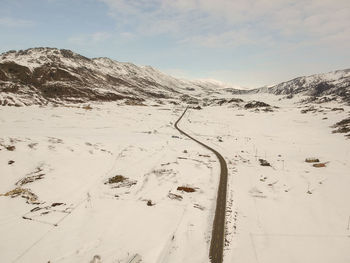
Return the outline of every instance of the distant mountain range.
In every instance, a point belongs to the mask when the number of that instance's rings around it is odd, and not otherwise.
[[[345,100],[349,99],[350,69],[338,71],[330,73],[298,78],[269,88],[261,88],[247,91],[233,88],[216,81],[208,80],[189,81],[175,78],[165,74],[149,66],[137,66],[131,63],[124,63],[115,61],[108,58],[98,58],[90,59],[68,50],[52,48],[33,48],[25,50],[4,52],[0,56],[0,105],[14,105],[19,106],[37,104],[42,105],[50,102],[59,103],[77,103],[93,101],[124,101],[130,104],[139,104],[149,100],[164,103],[177,103],[181,101],[188,103],[196,103],[204,99],[233,94],[253,93],[266,92],[276,94],[294,95],[299,93],[312,96],[331,95],[341,96]]]
[[[308,96],[310,100],[316,100],[321,98],[325,96],[329,96],[332,98],[339,98],[346,102],[350,103],[350,69],[343,70],[339,70],[327,73],[319,74],[308,76],[299,77],[279,84],[268,87],[264,87],[250,90],[236,90],[226,89],[226,91],[235,94],[244,94],[265,93],[269,93],[277,95],[286,95],[287,98],[293,97],[295,95],[301,95]]]

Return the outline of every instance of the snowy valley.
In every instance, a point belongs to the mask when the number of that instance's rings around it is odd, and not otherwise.
[[[193,137],[220,152],[227,164],[228,174],[223,262],[247,262],[258,263],[285,262],[350,263],[350,191],[350,113],[349,96],[350,71],[346,70],[300,78],[270,87],[253,90],[243,90],[209,81],[192,81],[176,79],[149,67],[141,67],[104,58],[88,59],[67,50],[40,48],[1,54],[0,59],[0,215],[0,242],[1,262],[110,262],[135,263],[210,262],[209,253],[220,173],[220,163],[212,152],[180,133],[173,126],[188,106],[190,106],[178,126]]]

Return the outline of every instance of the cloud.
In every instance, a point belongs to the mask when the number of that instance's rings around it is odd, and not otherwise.
[[[284,45],[305,43],[306,45],[311,43],[316,44],[335,44],[350,40],[349,30],[350,26],[350,1],[346,0],[215,0],[100,0],[109,6],[109,14],[116,19],[118,30],[127,28],[130,33],[138,35],[157,35],[166,34],[174,38],[180,43],[199,45],[207,47],[218,48],[225,46],[256,45]]]
[[[190,36],[178,42],[185,44],[195,44],[201,46],[212,48],[227,48],[238,47],[243,45],[258,46],[267,46],[275,44],[271,37],[262,35],[257,32],[255,32],[251,29],[247,28],[241,28],[243,29],[230,30],[220,33],[213,33],[201,35]]]
[[[0,26],[3,27],[30,27],[35,25],[35,22],[33,21],[20,19],[16,19],[9,17],[2,17],[4,18],[0,18]]]

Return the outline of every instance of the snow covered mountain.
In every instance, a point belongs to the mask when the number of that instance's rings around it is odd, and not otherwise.
[[[188,80],[178,79],[165,74],[149,66],[138,66],[131,63],[124,63],[115,61],[108,58],[97,58],[91,59],[68,50],[52,48],[32,48],[27,50],[9,51],[0,55],[0,105],[14,105],[19,106],[37,104],[42,105],[50,102],[59,103],[77,103],[97,101],[122,101],[128,104],[135,105],[148,101],[164,102],[177,104],[181,101],[188,103],[197,103],[203,99],[227,98],[237,94],[268,93],[292,96],[298,94],[311,96],[311,100],[316,100],[324,96],[339,97],[350,104],[350,69],[336,71],[328,73],[296,78],[273,86],[249,90],[245,90],[213,80]]]
[[[350,103],[350,69],[345,69],[322,74],[318,74],[309,76],[299,77],[286,82],[281,83],[273,86],[260,88],[247,91],[230,90],[230,92],[237,94],[252,93],[271,93],[277,95],[286,95],[291,97],[297,94],[309,96],[311,100],[316,100],[324,96],[330,96],[334,98],[340,97],[344,101]]]
[[[33,48],[22,51],[9,51],[0,55],[0,105],[18,105],[45,104],[50,101],[58,103],[64,102],[111,101],[126,99],[130,104],[138,104],[145,100],[152,99],[180,100],[190,102],[196,101],[199,97],[217,93],[219,84],[208,81],[193,81],[181,80],[162,73],[149,66],[137,66],[131,63],[122,63],[106,58],[98,58],[90,59],[68,50],[52,48]]]

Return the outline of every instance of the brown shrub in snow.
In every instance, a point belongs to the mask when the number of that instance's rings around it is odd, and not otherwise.
[[[267,161],[263,159],[259,159],[260,165],[263,166],[271,166],[271,164]]]
[[[38,203],[38,197],[33,193],[32,193],[30,189],[26,189],[18,187],[4,194],[4,196],[9,196],[13,198],[20,196],[25,199],[27,199],[27,203],[31,204],[35,204]]]
[[[179,191],[182,191],[190,193],[191,192],[195,192],[196,190],[194,188],[185,186],[181,186],[177,187],[178,192]]]
[[[317,164],[313,164],[313,167],[319,168],[324,167],[326,167],[326,163],[315,163]]]
[[[126,180],[126,178],[121,175],[117,175],[108,179],[108,183],[111,184],[122,182]]]
[[[15,146],[11,145],[7,146],[6,145],[6,149],[9,151],[13,151],[17,148]]]
[[[318,158],[310,157],[311,158],[307,158],[306,157],[305,162],[310,163],[315,163],[319,162],[319,159]]]
[[[86,110],[92,110],[93,109],[90,105],[86,105],[86,106],[81,107]]]

